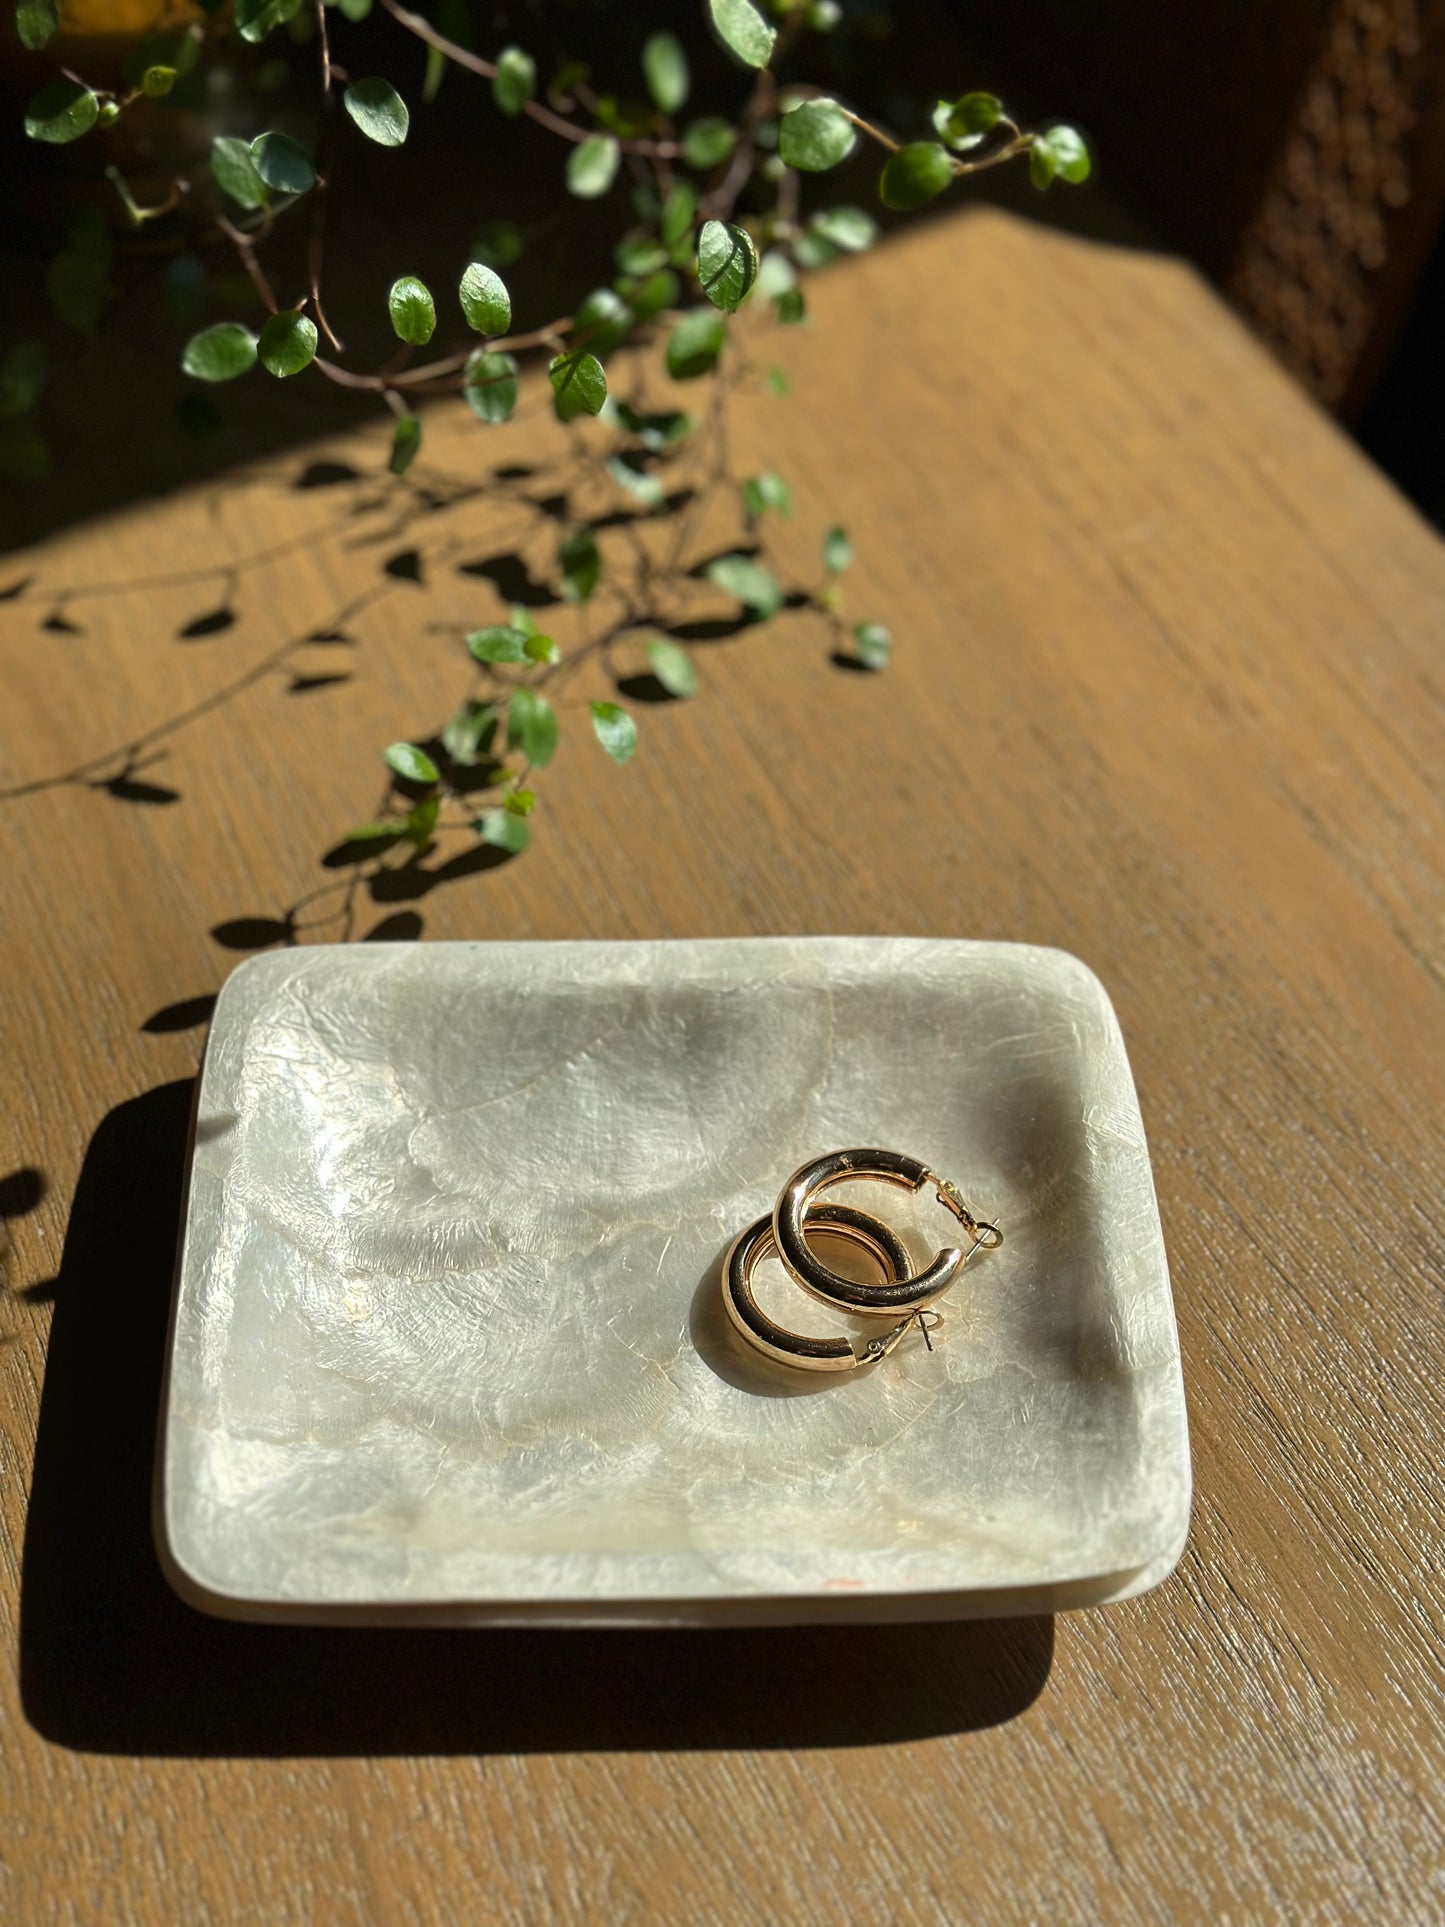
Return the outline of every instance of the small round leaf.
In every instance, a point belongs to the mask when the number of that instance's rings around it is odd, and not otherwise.
[[[300,9],[301,0],[235,0],[233,14],[235,26],[245,40],[253,44],[258,43],[277,27],[292,19]]]
[[[510,325],[512,313],[510,295],[500,276],[493,269],[474,261],[464,272],[459,287],[459,298],[468,325],[479,333],[490,336],[503,335]]]
[[[89,89],[66,79],[56,79],[44,86],[31,101],[24,118],[25,133],[32,139],[51,144],[64,144],[81,137],[96,123],[100,105],[97,95]]]
[[[20,40],[28,51],[39,52],[58,30],[60,23],[58,0],[19,0],[16,9],[16,25]]]
[[[758,275],[758,253],[751,236],[743,227],[712,220],[704,224],[699,238],[698,271],[703,292],[715,306],[727,312],[734,312],[751,291]]]
[[[492,85],[493,99],[500,111],[509,116],[517,116],[534,96],[536,88],[536,66],[532,58],[520,48],[509,46],[498,55]]]
[[[850,537],[845,529],[835,526],[829,530],[824,539],[823,556],[825,567],[829,573],[839,574],[847,570],[853,559],[853,549]]]
[[[469,357],[464,370],[464,395],[469,405],[481,421],[494,425],[506,421],[515,409],[519,386],[519,365],[515,358],[507,353],[477,349]]]
[[[251,143],[250,154],[254,167],[264,183],[275,191],[297,194],[308,191],[315,183],[316,176],[313,164],[300,145],[282,132],[265,132]]]
[[[556,413],[560,421],[567,422],[584,413],[595,416],[600,412],[607,396],[606,376],[602,366],[595,356],[583,350],[555,357],[549,365],[549,375],[553,388]]]
[[[686,102],[690,88],[690,76],[686,53],[676,36],[665,30],[650,35],[642,50],[642,66],[648,90],[661,113],[672,115]]]
[[[530,766],[540,768],[550,762],[556,750],[558,739],[558,723],[555,711],[545,697],[525,686],[512,691],[508,704],[508,739],[513,747],[519,747]]]
[[[1091,164],[1088,148],[1076,129],[1069,126],[1060,125],[1050,128],[1041,138],[1041,145],[1046,146],[1053,159],[1058,176],[1071,184],[1080,184],[1088,179]]]
[[[150,66],[144,71],[141,82],[141,91],[147,98],[161,98],[170,93],[177,77],[177,69],[172,66],[158,64]]]
[[[255,166],[248,143],[234,137],[218,136],[213,141],[211,151],[211,167],[213,178],[220,189],[243,208],[257,210],[269,206],[270,196],[268,188]]]
[[[566,179],[568,190],[578,198],[593,199],[606,195],[615,180],[620,163],[620,149],[617,139],[610,135],[593,135],[573,148],[567,160]]]
[[[684,133],[682,145],[684,159],[688,165],[701,171],[710,170],[728,159],[737,143],[737,131],[730,123],[720,117],[708,116],[691,123]]]
[[[767,618],[777,613],[783,602],[783,591],[775,576],[763,565],[748,555],[732,554],[717,558],[707,566],[706,575],[713,584],[760,616]]]
[[[853,632],[859,658],[869,670],[881,670],[888,662],[891,656],[893,641],[890,631],[882,624],[875,622],[863,622],[854,626]]]
[[[422,431],[421,422],[416,416],[406,415],[397,420],[394,430],[392,448],[388,466],[392,474],[403,475],[411,464],[420,448]]]
[[[620,764],[627,762],[635,751],[637,740],[636,725],[631,715],[617,703],[595,701],[590,705],[594,731],[603,748],[612,760]]]
[[[413,276],[401,276],[393,283],[388,295],[388,308],[394,332],[401,341],[418,346],[426,344],[435,332],[436,318],[433,298],[423,282]]]
[[[696,308],[684,315],[675,326],[668,340],[666,356],[669,373],[677,380],[693,379],[707,374],[715,364],[726,340],[726,324],[719,315],[706,308]]]
[[[709,10],[714,28],[724,44],[744,66],[756,69],[765,67],[771,55],[776,34],[749,0],[709,0]]]
[[[559,546],[559,560],[562,572],[564,593],[569,600],[582,603],[593,593],[601,576],[602,562],[600,552],[590,529],[583,528],[566,537]]]
[[[360,130],[371,140],[386,147],[398,147],[405,142],[409,124],[409,112],[404,102],[388,81],[381,77],[368,77],[348,86],[343,97],[346,110]]]
[[[833,100],[820,99],[805,102],[783,115],[778,127],[778,151],[785,164],[802,171],[821,172],[838,165],[853,151],[857,137],[853,125]]]
[[[476,820],[474,826],[482,842],[515,855],[522,853],[530,843],[530,830],[528,822],[501,807],[485,811]]]
[[[318,339],[316,326],[307,316],[293,310],[279,312],[268,319],[261,332],[258,345],[259,357],[263,365],[274,377],[284,378],[298,373],[310,363],[316,352]]]
[[[211,326],[192,337],[183,352],[181,369],[193,378],[212,383],[222,383],[244,375],[257,360],[257,339],[242,325],[232,322],[222,322]]]
[[[410,782],[429,785],[439,781],[439,771],[431,757],[415,745],[405,742],[395,742],[383,752],[385,762],[394,773]]]
[[[518,628],[507,625],[492,625],[471,633],[466,639],[466,646],[477,662],[489,664],[514,664],[524,660],[528,638],[525,632]]]
[[[878,228],[873,218],[861,209],[849,205],[815,213],[810,222],[810,228],[837,249],[848,252],[861,252],[870,247],[877,238]]]
[[[680,698],[689,698],[695,694],[698,686],[697,671],[688,653],[674,642],[661,638],[655,638],[646,645],[646,655],[653,674],[670,695]]]
[[[923,205],[947,188],[954,177],[953,164],[945,147],[940,142],[913,142],[892,154],[882,172],[879,185],[880,197],[885,205],[895,210],[906,211]]]

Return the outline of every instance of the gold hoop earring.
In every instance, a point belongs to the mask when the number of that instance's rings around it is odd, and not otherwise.
[[[955,1187],[917,1160],[885,1149],[856,1149],[830,1154],[810,1161],[793,1174],[778,1197],[773,1216],[774,1245],[787,1270],[804,1290],[825,1303],[850,1311],[881,1315],[926,1307],[948,1289],[975,1250],[997,1248],[1004,1240],[998,1226],[976,1219]],[[937,1197],[972,1236],[968,1252],[952,1246],[940,1250],[926,1269],[919,1273],[894,1271],[894,1282],[878,1285],[859,1284],[827,1269],[808,1246],[804,1227],[828,1207],[812,1202],[820,1190],[851,1179],[873,1179],[915,1192],[930,1183],[937,1186]]]
[[[751,1347],[781,1364],[815,1372],[852,1371],[889,1355],[916,1321],[927,1339],[926,1315],[940,1324],[940,1315],[912,1310],[891,1331],[868,1341],[817,1337],[791,1332],[766,1315],[758,1305],[750,1287],[753,1268],[776,1249],[773,1219],[764,1215],[735,1238],[724,1263],[722,1281],[724,1305],[731,1324]],[[807,1222],[814,1231],[825,1230],[869,1251],[893,1278],[906,1277],[911,1273],[910,1255],[890,1227],[869,1214],[844,1204],[815,1205]]]

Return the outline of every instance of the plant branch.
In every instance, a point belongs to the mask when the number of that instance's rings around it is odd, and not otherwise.
[[[399,4],[399,0],[382,0],[382,5],[401,25],[454,62],[488,80],[495,78],[497,70],[495,65],[439,33],[428,21]],[[532,98],[523,104],[523,112],[536,122],[569,141],[580,143],[592,137],[595,130],[580,127]],[[676,142],[634,138],[618,138],[620,151],[667,159],[678,157],[681,150]]]

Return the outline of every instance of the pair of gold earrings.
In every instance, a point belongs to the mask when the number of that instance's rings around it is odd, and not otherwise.
[[[856,1149],[829,1154],[806,1163],[784,1184],[771,1215],[759,1218],[737,1237],[730,1249],[721,1275],[724,1306],[733,1327],[751,1347],[782,1364],[815,1372],[851,1371],[887,1356],[916,1322],[925,1336],[943,1320],[932,1308],[976,1251],[995,1249],[1004,1241],[997,1225],[976,1219],[955,1187],[917,1160],[889,1150]],[[910,1254],[889,1225],[866,1211],[845,1204],[813,1202],[821,1190],[854,1179],[874,1179],[915,1193],[928,1184],[937,1186],[937,1197],[970,1234],[970,1248],[946,1247],[916,1275]],[[751,1280],[755,1266],[774,1251],[802,1290],[840,1310],[898,1320],[877,1338],[816,1337],[791,1332],[764,1313],[753,1295]],[[885,1275],[885,1283],[862,1284],[827,1269],[807,1242],[809,1231],[841,1239],[870,1253]]]

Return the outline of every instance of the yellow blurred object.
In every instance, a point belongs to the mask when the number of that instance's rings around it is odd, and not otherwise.
[[[68,37],[121,37],[142,36],[185,23],[200,16],[195,6],[170,0],[61,0],[61,33]]]

